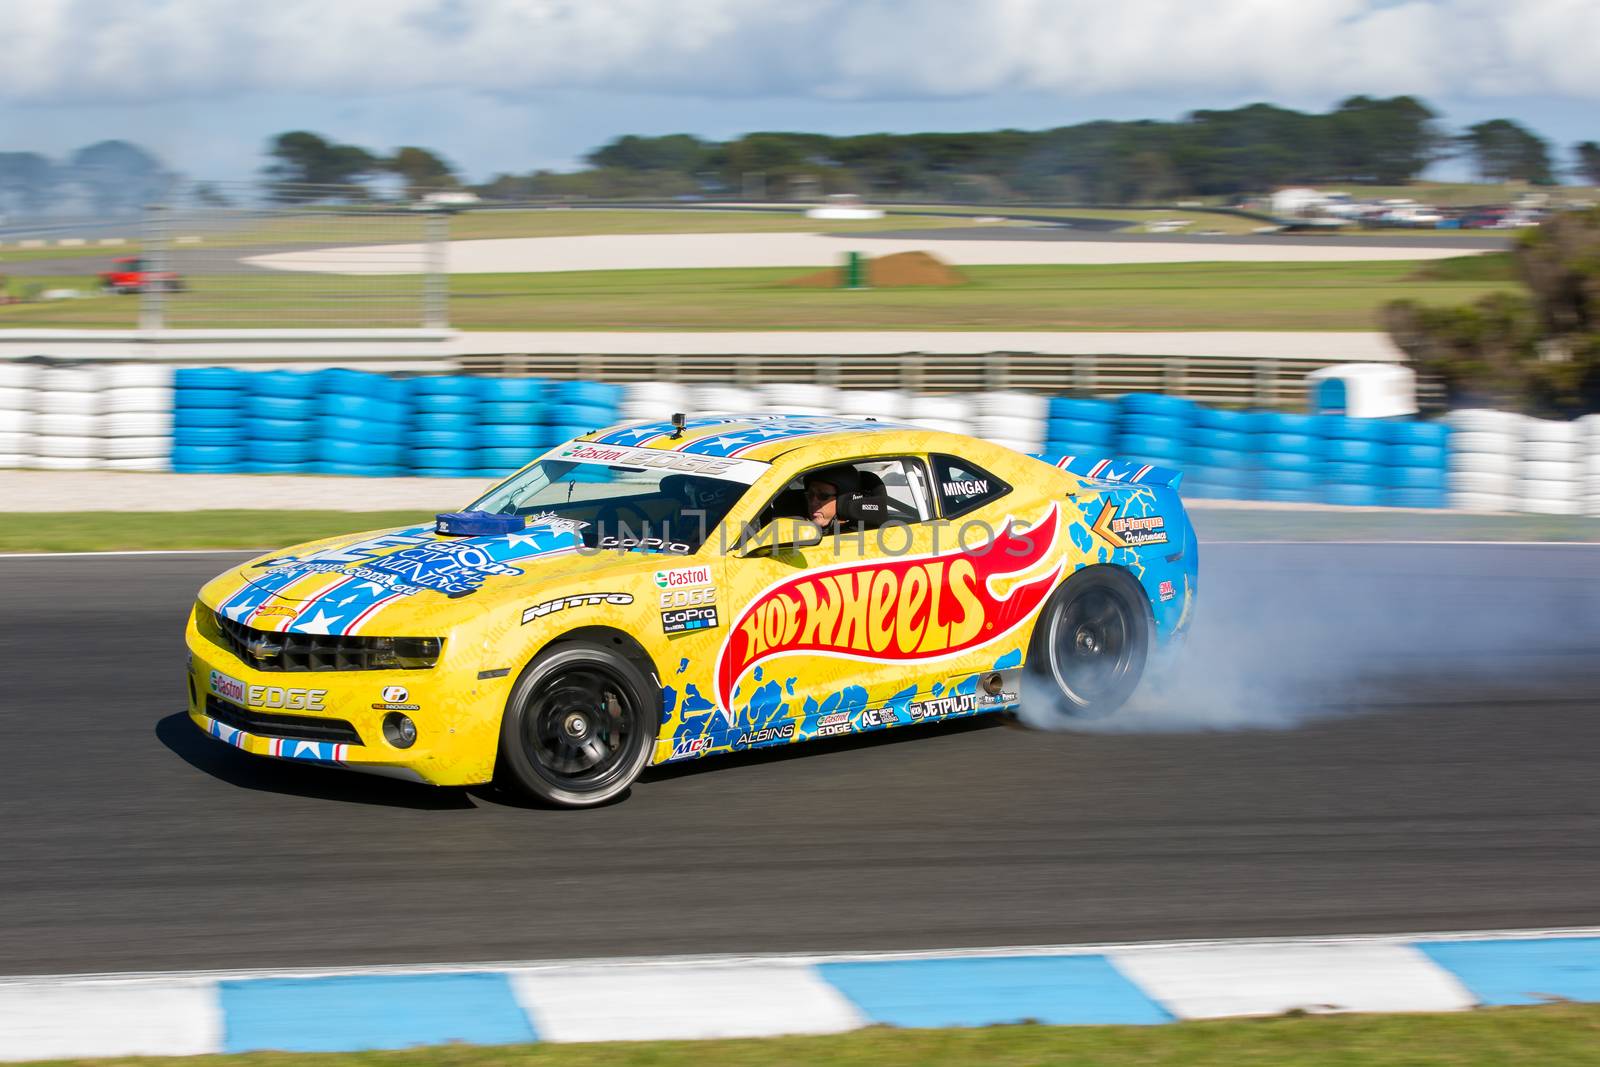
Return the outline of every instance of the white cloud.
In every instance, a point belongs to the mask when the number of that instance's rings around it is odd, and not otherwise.
[[[1362,92],[1460,96],[1543,95],[1583,99],[1600,97],[1600,4],[1587,0],[1099,0],[554,0],[128,0],[0,0],[5,59],[0,64],[0,101],[29,102],[159,101],[280,92],[334,96],[448,89],[516,96],[554,89],[728,97],[762,95],[854,100],[934,98],[1020,91],[1087,97],[1103,94],[1201,92],[1306,100]]]

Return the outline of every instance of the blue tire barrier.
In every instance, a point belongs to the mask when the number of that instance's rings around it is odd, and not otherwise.
[[[491,447],[478,450],[478,455],[481,468],[508,471],[519,469],[536,458],[536,453],[526,449],[511,447]]]
[[[1331,462],[1374,464],[1386,459],[1386,447],[1374,441],[1332,439],[1323,442],[1321,451],[1324,458]]]
[[[1371,485],[1340,483],[1324,485],[1322,492],[1322,498],[1325,503],[1343,506],[1375,507],[1383,504],[1383,495],[1379,488]]]
[[[276,462],[260,460],[246,460],[238,466],[241,472],[263,474],[301,474],[309,472],[312,465],[308,462]]]
[[[245,413],[252,419],[295,420],[309,420],[317,414],[317,401],[309,397],[283,397],[252,394],[245,400]]]
[[[483,448],[507,448],[523,450],[540,449],[547,447],[544,443],[547,435],[544,428],[539,426],[507,425],[492,425],[480,427],[477,441]]]
[[[1257,435],[1257,445],[1262,451],[1279,453],[1302,452],[1309,455],[1314,453],[1320,440],[1308,435],[1284,432],[1269,432]]]
[[[313,436],[315,423],[308,420],[268,419],[251,419],[245,426],[245,435],[252,440],[275,441],[297,441],[306,440]]]
[[[1297,452],[1293,453],[1263,452],[1256,455],[1257,466],[1264,471],[1290,472],[1310,476],[1320,468],[1319,460],[1309,454]]]
[[[442,449],[454,451],[475,450],[480,444],[480,436],[476,430],[430,430],[413,432],[404,439],[404,444],[413,449]]]
[[[1116,423],[1068,419],[1052,419],[1047,425],[1046,440],[1070,442],[1076,445],[1094,445],[1108,448],[1113,445],[1118,435]]]
[[[561,422],[570,425],[583,425],[591,429],[604,428],[618,422],[618,416],[615,408],[611,407],[577,404],[563,405],[559,411],[551,414],[559,414]]]
[[[1319,431],[1319,418],[1313,416],[1276,412],[1261,412],[1256,415],[1255,431],[1261,433],[1285,433],[1315,436]]]
[[[1117,451],[1131,458],[1155,456],[1170,458],[1187,456],[1187,447],[1183,441],[1174,438],[1136,434],[1122,434],[1118,440]]]
[[[621,387],[605,383],[582,381],[562,381],[555,386],[555,398],[565,404],[597,407],[613,409],[621,402],[623,395]]]
[[[1384,458],[1388,463],[1398,466],[1431,467],[1444,468],[1448,462],[1447,450],[1442,446],[1428,445],[1400,444],[1386,446],[1383,451]]]
[[[341,463],[316,462],[309,465],[310,472],[324,475],[378,477],[392,477],[403,476],[409,473],[405,468],[397,465],[372,465]]]
[[[436,478],[459,478],[476,476],[476,468],[443,467],[439,468],[423,467],[412,467],[409,472],[409,476]]]
[[[317,412],[324,416],[357,419],[373,422],[386,422],[402,426],[408,424],[411,418],[410,406],[367,396],[353,396],[334,394],[326,394],[317,399]]]
[[[1185,474],[1181,487],[1188,488],[1193,480],[1209,486],[1238,487],[1242,488],[1254,484],[1256,480],[1255,472],[1247,470],[1207,467],[1191,467]]]
[[[1277,468],[1267,468],[1260,473],[1260,484],[1267,490],[1284,490],[1311,491],[1317,487],[1317,479],[1315,471]]]
[[[465,376],[427,376],[408,380],[409,391],[412,397],[419,400],[425,396],[450,396],[468,398],[477,398],[480,380]]]
[[[360,443],[331,440],[318,441],[311,457],[320,463],[331,463],[361,466],[395,466],[400,463],[404,450],[397,444]]]
[[[610,475],[605,469],[586,464],[577,466],[567,476],[568,480],[576,482],[605,482],[610,480]]]
[[[1410,421],[1387,423],[1384,440],[1391,445],[1435,446],[1442,449],[1448,445],[1450,430],[1448,424]]]
[[[413,435],[418,432],[440,432],[476,434],[478,427],[478,420],[470,414],[435,412],[422,412],[415,417]]]
[[[234,388],[182,388],[174,391],[175,406],[177,410],[195,409],[200,410],[223,410],[234,411],[242,409],[246,395],[245,390]]]
[[[1240,431],[1208,427],[1194,429],[1190,439],[1195,446],[1202,448],[1241,452],[1251,451],[1255,446],[1257,435]]]
[[[1296,503],[1317,503],[1317,495],[1314,490],[1308,488],[1298,489],[1264,487],[1257,491],[1253,499],[1275,502]]]
[[[480,421],[487,424],[511,424],[532,425],[544,422],[546,409],[542,403],[522,401],[484,402],[479,413]]]
[[[1382,484],[1388,488],[1401,489],[1418,489],[1443,491],[1448,483],[1445,469],[1441,467],[1383,467]]]
[[[237,445],[227,445],[201,446],[189,446],[173,447],[171,461],[175,469],[182,467],[203,467],[216,470],[229,470],[234,468],[241,459],[242,449]]]
[[[1192,421],[1192,414],[1198,405],[1191,401],[1162,394],[1148,393],[1129,393],[1120,397],[1118,403],[1123,413],[1175,416],[1187,421]]]
[[[477,449],[410,448],[406,453],[406,463],[413,468],[441,470],[472,470],[478,467]]]
[[[563,423],[550,427],[551,432],[555,439],[555,443],[561,443],[591,432],[597,427],[590,425],[576,425]]]
[[[353,418],[322,416],[316,422],[318,436],[335,440],[357,442],[396,443],[406,439],[406,427],[400,423],[388,421],[376,421]]]
[[[1344,462],[1331,462],[1323,465],[1321,473],[1326,482],[1354,485],[1366,485],[1375,486],[1381,484],[1381,473],[1384,468],[1371,464]]]
[[[541,378],[486,378],[480,380],[478,396],[487,403],[540,403],[549,389],[549,383]]]
[[[237,444],[243,439],[243,432],[238,427],[175,427],[172,440],[175,447],[192,446],[225,446]]]
[[[1331,415],[1318,417],[1318,432],[1323,438],[1362,441],[1382,441],[1386,439],[1387,431],[1386,424],[1381,420],[1366,418],[1353,418]]]
[[[1199,407],[1194,414],[1194,424],[1196,428],[1244,433],[1256,432],[1257,426],[1256,413],[1204,407]]]
[[[1254,469],[1257,465],[1254,453],[1214,448],[1196,448],[1189,451],[1189,461],[1192,466],[1213,470],[1228,470],[1249,471]]]
[[[1384,492],[1384,501],[1387,506],[1413,508],[1444,508],[1448,506],[1448,493],[1442,489],[1392,488]]]
[[[174,411],[174,429],[195,428],[226,428],[237,431],[243,422],[240,412],[232,409],[212,408],[186,408],[180,407]]]
[[[245,386],[242,373],[231,368],[213,367],[203,367],[199,368],[183,367],[174,372],[173,383],[176,390],[242,390]]]
[[[292,399],[302,399],[314,396],[317,392],[318,379],[315,374],[286,371],[270,371],[248,374],[248,386],[252,396]]]
[[[312,459],[315,444],[309,440],[252,440],[244,450],[245,461],[253,463],[291,464],[303,464]]]
[[[1117,405],[1111,402],[1069,397],[1053,397],[1049,404],[1049,419],[1054,420],[1068,420],[1082,422],[1115,423],[1120,419],[1120,412]]]
[[[1120,423],[1123,433],[1128,434],[1162,437],[1177,439],[1187,439],[1191,432],[1192,423],[1189,419],[1166,415],[1142,414],[1135,413],[1125,416]]]
[[[419,413],[476,414],[479,403],[474,396],[459,394],[422,394],[413,397],[413,409]]]

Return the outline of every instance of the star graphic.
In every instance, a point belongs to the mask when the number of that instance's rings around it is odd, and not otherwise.
[[[506,535],[506,547],[516,547],[523,546],[538,549],[542,547],[537,536],[526,532],[517,532]]]
[[[760,425],[743,432],[756,435],[760,439],[785,436],[793,431],[789,427],[770,425]]]
[[[388,591],[387,587],[379,583],[371,581],[365,581],[355,587],[356,591],[369,590],[380,595],[385,595]]]
[[[617,432],[614,436],[620,444],[624,438],[636,442],[663,432],[660,428],[660,424],[651,424]]]
[[[343,616],[330,616],[319,608],[314,617],[299,624],[298,628],[301,632],[327,635],[331,633],[331,625],[338,622]]]
[[[737,434],[722,435],[697,443],[706,448],[729,447],[741,446],[751,442],[741,433]]]

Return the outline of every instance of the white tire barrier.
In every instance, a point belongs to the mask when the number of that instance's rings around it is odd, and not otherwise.
[[[691,404],[691,413],[695,415],[738,413],[759,410],[762,406],[762,400],[751,391],[726,386],[695,386],[690,390]]]
[[[888,421],[904,417],[908,403],[907,395],[899,391],[841,390],[837,395],[837,411],[841,416],[873,417]]]
[[[143,411],[139,412],[125,412],[106,415],[101,421],[101,434],[107,437],[164,437],[170,439],[173,425],[173,417],[170,411],[162,412]]]
[[[151,437],[127,437],[107,438],[101,444],[101,455],[107,459],[162,459],[170,453],[170,439],[164,435]]]
[[[0,408],[0,432],[23,433],[29,430],[35,418],[31,411]]]
[[[9,389],[31,390],[36,388],[40,370],[38,366],[31,364],[11,362],[0,362],[0,388]]]
[[[1459,409],[1449,413],[1445,420],[1456,433],[1484,432],[1511,435],[1521,439],[1521,417],[1515,413],[1488,409]]]
[[[1019,417],[1039,421],[1047,420],[1049,416],[1049,397],[1017,392],[989,392],[979,394],[974,398],[973,409],[977,416],[1000,416]]]
[[[1448,469],[1457,472],[1485,473],[1512,476],[1517,472],[1520,462],[1513,453],[1488,453],[1452,452],[1448,464]]]
[[[831,414],[837,411],[837,391],[830,387],[806,383],[776,382],[760,386],[758,390],[763,406],[770,411],[802,410],[806,413],[821,412]]]
[[[1452,490],[1451,497],[1452,507],[1458,510],[1479,513],[1507,513],[1514,510],[1514,497],[1508,494],[1498,493],[1458,492]]]
[[[96,392],[57,390],[39,392],[35,394],[35,411],[44,414],[73,414],[96,415],[100,414],[100,394]]]

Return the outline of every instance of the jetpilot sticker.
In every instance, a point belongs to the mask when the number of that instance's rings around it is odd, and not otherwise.
[[[1092,532],[1116,548],[1128,548],[1168,543],[1168,538],[1165,529],[1165,518],[1159,515],[1127,516],[1119,515],[1117,503],[1106,503],[1092,526]]]
[[[716,680],[718,703],[732,724],[732,694],[740,677],[774,656],[799,653],[869,660],[912,663],[942,659],[1001,638],[1028,620],[1054,588],[1065,562],[1036,578],[1014,584],[1002,596],[995,593],[994,584],[1026,573],[1054,555],[1060,521],[1059,508],[1053,507],[1033,528],[1016,533],[1009,528],[986,544],[923,557],[893,558],[821,568],[778,582],[753,599],[730,626],[718,657]]]

